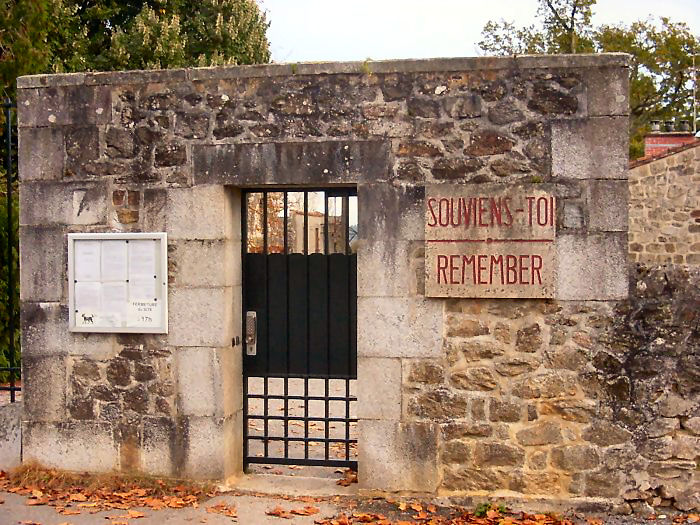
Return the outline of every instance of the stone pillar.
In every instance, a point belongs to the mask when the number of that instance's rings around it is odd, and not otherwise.
[[[442,300],[426,299],[423,295],[423,188],[371,184],[365,184],[358,187],[359,227],[363,241],[358,252],[358,409],[359,477],[361,490],[367,493],[375,491],[402,491],[433,492],[438,486],[437,444],[439,427],[431,422],[406,421],[402,407],[402,375],[406,363],[418,358],[437,358],[442,354]]]

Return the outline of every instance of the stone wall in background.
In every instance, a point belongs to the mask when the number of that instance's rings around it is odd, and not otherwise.
[[[700,505],[698,460],[700,445],[700,269],[679,266],[639,267],[631,270],[631,297],[618,303],[517,300],[453,300],[446,303],[444,354],[434,359],[403,360],[403,406],[407,420],[436,423],[439,427],[438,453],[440,457],[439,492],[444,495],[489,494],[506,489],[516,494],[549,499],[600,498],[629,503],[634,511],[648,511],[650,505],[690,510]]]
[[[628,292],[627,241],[627,57],[598,55],[405,61],[353,64],[317,64],[25,77],[19,80],[23,365],[26,412],[22,425],[23,457],[74,470],[136,470],[152,474],[215,478],[233,477],[241,472],[241,348],[231,343],[241,333],[240,186],[357,185],[359,206],[358,291],[358,424],[360,483],[363,491],[410,491],[483,498],[501,494],[572,501],[672,503],[687,509],[697,504],[683,487],[697,475],[697,392],[690,343],[698,338],[684,303],[697,276],[668,271],[668,286],[657,271],[642,280],[648,290],[640,303],[625,302]],[[425,184],[479,184],[487,182],[543,190],[557,197],[557,279],[555,300],[460,300],[425,298]],[[169,334],[163,335],[72,334],[67,331],[66,234],[83,231],[167,231],[169,247]]]
[[[630,205],[629,216],[629,248],[631,261],[655,264],[664,263],[689,264],[700,265],[700,141],[692,146],[683,148],[680,152],[670,153],[655,160],[633,162],[629,171]]]

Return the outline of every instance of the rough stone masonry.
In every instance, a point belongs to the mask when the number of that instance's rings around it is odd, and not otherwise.
[[[72,470],[117,470],[202,478],[232,478],[241,472],[241,349],[230,344],[241,332],[240,187],[357,185],[359,201],[358,308],[359,478],[363,491],[405,491],[482,498],[496,495],[617,505],[663,503],[686,509],[698,507],[698,422],[697,312],[683,307],[698,275],[653,273],[641,281],[657,323],[650,323],[627,298],[627,56],[594,55],[282,65],[140,72],[95,73],[23,77],[18,80],[21,198],[21,287],[25,407],[22,425],[23,459]],[[485,183],[546,192],[557,199],[555,252],[558,268],[553,299],[450,299],[425,297],[424,208],[425,186],[444,183],[478,186]],[[68,332],[66,250],[68,232],[168,232],[170,332],[166,335],[77,334]]]

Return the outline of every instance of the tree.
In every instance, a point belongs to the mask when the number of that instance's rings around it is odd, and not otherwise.
[[[643,137],[649,131],[649,121],[678,117],[688,117],[692,104],[691,79],[692,54],[700,52],[700,39],[691,33],[686,24],[673,22],[666,18],[660,18],[660,26],[650,19],[636,22],[628,26],[621,24],[596,27],[591,26],[592,9],[596,0],[540,0],[538,15],[542,24],[518,28],[512,22],[502,21],[498,22],[490,21],[485,25],[479,45],[483,51],[495,54],[607,52],[626,52],[632,56],[630,71],[630,157],[635,158],[643,155]]]
[[[0,87],[5,95],[13,95],[17,75],[60,72],[100,71],[265,63],[270,61],[269,43],[265,34],[269,25],[264,14],[254,0],[0,0]]]

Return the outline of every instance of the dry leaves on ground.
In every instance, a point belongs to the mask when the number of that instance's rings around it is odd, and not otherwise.
[[[349,468],[344,470],[344,477],[335,482],[338,485],[346,487],[358,482],[357,477],[357,472]]]
[[[416,502],[399,502],[395,504],[399,515],[393,520],[383,514],[377,513],[355,513],[348,515],[342,514],[332,518],[315,520],[316,525],[348,525],[363,524],[386,525],[573,525],[571,521],[551,515],[540,514],[514,513],[507,512],[487,506],[478,515],[464,510],[443,509],[439,514],[435,505]]]
[[[237,518],[237,508],[232,505],[228,505],[222,502],[215,505],[206,508],[207,513],[214,513],[219,514],[233,518],[235,521]]]
[[[144,517],[142,512],[129,509],[136,507],[147,507],[154,510],[170,508],[198,507],[200,501],[217,495],[215,490],[206,485],[120,476],[78,475],[55,470],[46,470],[29,464],[8,473],[0,470],[0,490],[26,496],[25,505],[29,506],[46,505],[53,507],[60,515],[78,515],[84,513],[94,513],[106,510],[118,510],[129,511],[125,514],[111,517],[116,520],[132,519]]]

